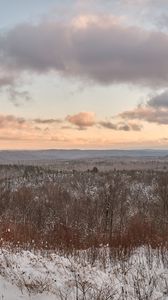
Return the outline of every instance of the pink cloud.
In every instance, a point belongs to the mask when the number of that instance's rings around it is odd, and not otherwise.
[[[79,112],[78,114],[72,115],[68,115],[66,118],[67,121],[72,124],[77,126],[80,129],[86,129],[87,127],[91,127],[95,125],[96,121],[95,113],[93,112]]]

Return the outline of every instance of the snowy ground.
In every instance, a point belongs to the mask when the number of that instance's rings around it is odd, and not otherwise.
[[[98,262],[93,265],[86,263],[86,259],[83,252],[80,258],[68,258],[50,253],[43,255],[27,251],[13,252],[3,249],[0,252],[0,299],[7,300],[17,300],[21,299],[28,300],[65,300],[88,299],[103,300],[112,299],[116,300],[123,299],[133,300],[139,299],[164,300],[168,299],[168,261],[165,253],[163,258],[163,253],[159,253],[146,249],[140,248],[126,261],[107,262],[106,265]]]

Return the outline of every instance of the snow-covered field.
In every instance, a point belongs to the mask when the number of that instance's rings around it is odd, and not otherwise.
[[[30,300],[48,300],[65,299],[70,300],[83,299],[99,299],[103,300],[112,299],[116,300],[123,299],[133,300],[134,299],[150,300],[168,299],[168,264],[167,253],[158,252],[147,248],[141,248],[136,250],[128,260],[113,261],[107,260],[105,265],[99,262],[92,265],[86,260],[86,253],[82,251],[78,258],[71,257],[67,258],[53,253],[34,253],[27,251],[18,251],[13,252],[5,249],[1,249],[0,254],[0,299],[7,300],[17,300],[21,299]],[[108,248],[101,251],[106,251],[106,256],[108,256]]]

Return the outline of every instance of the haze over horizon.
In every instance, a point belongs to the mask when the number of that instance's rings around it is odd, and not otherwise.
[[[0,0],[1,9],[0,14],[0,105],[0,150],[5,149],[163,149],[168,149],[168,0],[159,0],[59,0],[12,0]]]

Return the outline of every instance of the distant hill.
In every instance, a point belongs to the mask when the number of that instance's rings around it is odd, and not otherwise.
[[[152,150],[148,149],[140,150],[80,150],[76,149],[68,150],[57,150],[54,149],[50,150],[4,150],[0,151],[0,164],[5,163],[9,162],[9,163],[37,161],[41,161],[64,160],[70,160],[99,158],[122,157],[144,158],[145,157],[168,157],[168,150]]]

